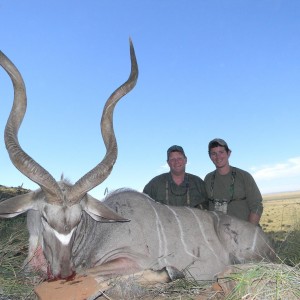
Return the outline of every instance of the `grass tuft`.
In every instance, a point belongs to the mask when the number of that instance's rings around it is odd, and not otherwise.
[[[283,299],[287,300],[292,299],[300,299],[300,271],[298,267],[290,267],[284,264],[254,264],[245,270],[244,268],[239,272],[233,273],[227,276],[226,280],[235,282],[235,286],[230,294],[226,296],[225,300],[247,299],[264,300]]]
[[[22,269],[22,265],[27,255],[28,243],[28,234],[26,228],[26,218],[22,216],[11,219],[0,219],[0,234],[1,238],[0,249],[0,299],[36,299],[33,289],[38,277],[32,273],[25,273]],[[4,294],[6,298],[3,298]]]

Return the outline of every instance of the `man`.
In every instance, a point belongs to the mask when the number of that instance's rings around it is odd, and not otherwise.
[[[206,175],[205,180],[206,189],[209,199],[209,210],[221,211],[235,217],[248,221],[258,226],[263,209],[261,194],[252,176],[248,172],[229,165],[229,159],[231,152],[226,142],[222,139],[217,138],[209,142],[208,151],[210,157],[216,168],[216,170]]]
[[[199,177],[185,172],[187,162],[187,158],[182,147],[181,146],[173,145],[167,151],[167,162],[170,168],[170,172],[162,174],[153,178],[144,188],[143,192],[147,194],[156,201],[164,204],[176,206],[184,206],[197,207],[202,209],[204,208],[208,208],[208,201],[206,193],[204,181]]]

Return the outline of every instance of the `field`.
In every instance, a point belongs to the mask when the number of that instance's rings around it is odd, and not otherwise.
[[[277,235],[278,238],[283,237],[291,231],[299,229],[300,219],[300,191],[295,192],[285,193],[272,194],[264,195],[263,198],[264,211],[260,223],[262,227],[266,232]]]
[[[241,275],[235,275],[233,279],[227,279],[227,282],[231,280],[238,281],[238,289],[234,289],[232,293],[227,296],[219,292],[212,291],[204,283],[181,281],[172,283],[167,287],[162,288],[162,292],[154,291],[150,298],[134,298],[137,299],[201,299],[251,299],[255,300],[264,299],[300,299],[300,273],[299,269],[300,259],[300,191],[296,192],[264,195],[264,212],[261,221],[261,225],[264,230],[274,241],[275,249],[278,256],[278,264],[271,266],[255,265],[255,270],[251,269],[248,273],[245,272]],[[0,233],[1,237],[0,248],[0,300],[23,299],[37,300],[32,288],[42,280],[37,274],[24,274],[21,267],[27,252],[28,236],[25,224],[26,219],[25,216],[20,216],[13,219],[5,220],[0,219]],[[248,297],[244,298],[243,295],[253,293],[248,291],[253,286],[253,282],[259,282],[263,287],[254,298]],[[0,200],[11,197],[14,192],[9,188],[0,187]],[[18,195],[28,191],[18,187],[15,191]],[[271,291],[267,292],[269,296],[266,296],[265,289],[271,286]],[[117,299],[113,298],[100,297],[99,299]],[[203,297],[203,293],[208,295]]]

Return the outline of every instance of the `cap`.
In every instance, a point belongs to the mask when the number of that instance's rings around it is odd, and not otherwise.
[[[227,150],[229,150],[229,148],[227,144],[224,140],[219,138],[216,138],[214,139],[209,142],[208,149],[210,152],[210,149],[214,147],[219,145],[220,146],[226,147],[224,148]]]
[[[169,159],[169,156],[171,152],[179,152],[183,154],[185,157],[185,155],[184,151],[182,147],[177,145],[174,145],[170,147],[167,151],[167,159]]]

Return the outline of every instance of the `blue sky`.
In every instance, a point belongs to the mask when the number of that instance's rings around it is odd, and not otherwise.
[[[133,39],[139,66],[139,78],[135,89],[118,103],[114,117],[114,124],[119,150],[118,158],[110,177],[90,193],[101,199],[105,189],[111,190],[122,187],[130,187],[140,191],[152,177],[169,170],[166,166],[166,151],[169,146],[176,144],[183,146],[188,158],[187,171],[203,178],[215,168],[207,155],[207,143],[216,136],[225,139],[232,150],[231,165],[247,170],[254,176],[262,193],[300,190],[300,140],[299,136],[300,60],[300,1],[252,0],[237,1],[197,0],[192,1],[162,0],[101,0],[29,1],[0,0],[0,48],[14,63],[20,71],[26,84],[28,101],[27,112],[19,133],[19,138],[22,148],[58,180],[62,173],[74,183],[103,159],[105,151],[99,127],[101,114],[105,101],[114,90],[128,78],[130,67],[128,37]],[[0,184],[34,189],[38,186],[20,173],[11,163],[1,137],[0,148]],[[12,103],[13,91],[10,79],[1,68],[0,73],[0,132],[3,132]]]

